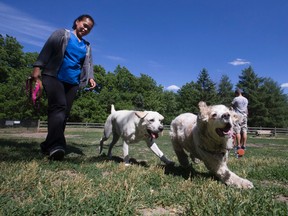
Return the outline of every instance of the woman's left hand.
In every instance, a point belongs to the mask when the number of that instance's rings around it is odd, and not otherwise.
[[[97,84],[96,83],[94,79],[89,79],[89,83],[90,87],[89,89],[91,90],[95,88]]]

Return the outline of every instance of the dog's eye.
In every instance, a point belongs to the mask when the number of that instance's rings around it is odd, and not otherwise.
[[[216,118],[217,116],[217,114],[215,112],[213,115],[212,113],[212,118]]]
[[[156,121],[153,119],[148,120],[151,122],[152,122]]]

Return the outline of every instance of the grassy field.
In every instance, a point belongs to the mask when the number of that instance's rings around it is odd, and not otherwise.
[[[132,166],[126,167],[121,162],[122,146],[119,142],[113,150],[114,157],[110,160],[104,156],[98,156],[98,145],[101,134],[99,131],[89,129],[75,130],[69,129],[66,133],[68,148],[68,153],[64,160],[60,162],[50,161],[39,153],[39,145],[44,139],[46,133],[30,133],[18,131],[0,131],[0,215],[126,215],[240,215],[288,215],[288,137],[264,138],[248,137],[248,149],[244,157],[236,159],[231,151],[228,165],[235,173],[252,181],[255,187],[251,190],[243,190],[226,186],[212,177],[202,163],[194,165],[195,173],[188,175],[182,170],[178,163],[172,168],[167,167],[142,143],[130,145],[130,156],[134,158]],[[170,159],[177,161],[172,149],[167,130],[157,141],[157,144]],[[107,153],[107,146],[103,152]]]

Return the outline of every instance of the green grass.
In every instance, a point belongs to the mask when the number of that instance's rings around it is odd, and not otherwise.
[[[228,167],[237,174],[248,179],[254,183],[255,188],[251,190],[243,190],[226,186],[212,177],[202,163],[194,165],[196,172],[189,177],[179,166],[178,161],[173,169],[165,167],[143,142],[136,144],[130,145],[130,157],[134,158],[135,165],[126,167],[120,162],[122,155],[122,144],[118,143],[113,149],[113,159],[109,160],[105,157],[98,155],[98,148],[101,132],[89,129],[72,130],[66,131],[68,147],[68,153],[64,161],[58,162],[50,161],[39,153],[39,145],[45,138],[19,132],[16,136],[11,132],[0,133],[0,215],[132,215],[287,215],[288,209],[288,160],[288,139],[284,137],[262,138],[248,137],[248,150],[243,158],[237,160],[231,152]],[[157,141],[157,144],[170,159],[177,161],[176,157],[173,152],[167,130]],[[107,153],[107,145],[103,152]]]

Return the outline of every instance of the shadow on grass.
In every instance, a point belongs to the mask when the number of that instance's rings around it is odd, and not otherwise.
[[[187,179],[191,179],[191,180],[196,177],[208,178],[216,180],[216,178],[210,173],[202,173],[197,171],[191,166],[188,168],[184,168],[181,166],[177,166],[174,164],[169,165],[165,165],[159,164],[158,167],[164,170],[164,174],[168,175],[179,176],[187,180]],[[103,154],[99,155],[100,156],[90,158],[88,162],[107,162],[112,161],[116,163],[122,163],[124,162],[122,158],[117,156],[108,157],[104,152]],[[144,167],[149,167],[149,166],[146,161],[138,161],[134,158],[130,158],[129,163],[132,165],[136,165]]]
[[[90,158],[89,162],[105,162],[112,161],[118,163],[122,163],[124,162],[122,158],[117,156],[108,157],[104,152],[103,154],[99,155],[100,156]],[[134,158],[130,158],[129,163],[132,165],[136,165],[145,167],[149,167],[149,166],[146,161],[138,161]]]
[[[18,162],[19,161],[43,160],[44,156],[40,151],[40,146],[39,142],[27,142],[18,141],[14,140],[0,139],[0,161]],[[80,148],[76,147],[73,144],[73,143],[67,146],[66,157],[65,155],[64,161],[75,164],[85,163],[86,162],[90,163],[99,162],[105,162],[112,161],[116,163],[123,163],[123,158],[116,156],[109,157],[104,153],[98,156],[83,158],[83,156],[86,156]],[[164,170],[164,174],[168,175],[179,176],[185,179],[192,179],[196,177],[215,178],[209,173],[203,173],[197,172],[194,168],[190,167],[186,169],[180,166],[172,165],[161,165],[161,164],[157,166]],[[130,164],[145,167],[149,167],[146,161],[138,161],[134,158],[130,158]]]
[[[210,173],[204,173],[196,171],[192,166],[185,168],[181,166],[177,166],[173,164],[171,165],[159,165],[164,169],[164,173],[167,175],[179,176],[182,177],[187,180],[187,179],[191,179],[191,180],[196,177],[209,178],[215,179],[213,175]]]
[[[40,160],[44,158],[44,156],[40,151],[40,146],[39,142],[27,142],[18,141],[14,140],[0,139],[0,161],[7,161],[11,162],[16,161],[14,162],[21,161]],[[67,148],[66,155],[73,154],[80,155],[80,156],[84,155],[84,154],[81,149],[80,149],[76,147],[72,145],[67,146]]]

